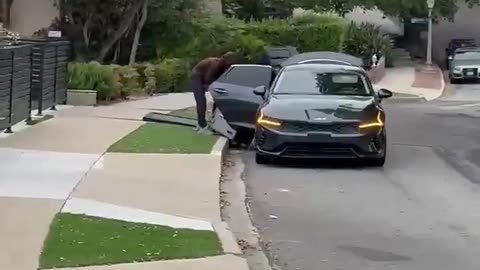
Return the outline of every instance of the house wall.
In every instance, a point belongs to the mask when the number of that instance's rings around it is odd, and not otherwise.
[[[54,5],[54,0],[14,0],[10,11],[11,23],[10,29],[21,34],[21,35],[30,36],[35,32],[43,28],[50,26],[52,22],[55,18],[59,16],[59,11]]]

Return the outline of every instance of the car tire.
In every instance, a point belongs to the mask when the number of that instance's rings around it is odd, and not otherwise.
[[[458,79],[450,78],[450,83],[453,84],[458,84],[459,82],[459,80]]]
[[[235,142],[241,145],[245,145],[250,146],[253,140],[255,133],[255,132],[256,131],[245,128],[241,128],[237,130],[237,133],[234,139]]]
[[[257,152],[255,156],[255,160],[257,164],[261,165],[265,165],[272,164],[273,162],[273,158],[267,155],[263,154]]]
[[[374,167],[383,167],[386,161],[386,156],[384,155],[383,157],[375,158],[370,159],[368,162],[369,166]]]

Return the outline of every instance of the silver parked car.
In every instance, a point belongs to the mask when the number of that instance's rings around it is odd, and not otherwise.
[[[457,82],[470,79],[471,80],[476,80],[480,79],[480,48],[461,48],[457,49],[452,57],[452,60],[450,64],[449,75],[451,83],[457,83]]]

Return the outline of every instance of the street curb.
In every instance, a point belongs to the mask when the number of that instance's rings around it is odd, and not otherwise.
[[[225,254],[243,255],[243,253],[235,239],[236,238],[226,222],[222,222],[213,224],[215,232],[216,232],[222,245]],[[222,172],[223,164],[226,155],[229,149],[229,140],[225,137],[221,136],[214,145],[210,154],[214,156],[220,157],[219,187],[222,176]],[[219,195],[219,209],[220,207],[220,192]]]
[[[243,255],[241,254],[243,254],[238,244],[235,239],[236,239],[234,235],[226,222],[220,222],[222,223],[217,223],[213,225],[214,229],[217,234],[222,245],[223,250],[225,254]]]
[[[386,100],[385,101],[386,104],[393,104],[410,103],[424,103],[428,100],[423,97],[400,97],[398,98],[393,98]]]
[[[229,143],[228,139],[222,136],[222,137],[219,138],[213,147],[210,153],[212,155],[217,156],[221,156],[223,160],[223,155],[228,151],[228,147]]]
[[[437,98],[433,99],[434,100],[439,98],[443,96],[444,92],[445,92],[446,86],[445,78],[443,70],[437,65],[436,66],[441,75],[441,90],[440,88],[441,93],[440,94]]]

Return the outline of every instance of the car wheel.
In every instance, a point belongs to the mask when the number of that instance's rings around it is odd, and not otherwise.
[[[262,165],[272,164],[273,162],[273,161],[272,157],[269,156],[264,154],[258,153],[256,153],[255,159],[257,164]]]
[[[386,161],[386,156],[384,155],[383,157],[375,158],[369,160],[368,163],[370,166],[375,167],[383,167]]]
[[[453,78],[450,78],[450,83],[453,84],[457,84],[458,82],[458,80]]]
[[[380,157],[372,158],[368,160],[368,165],[374,167],[383,167],[386,161],[387,151],[387,141],[386,136],[383,141],[383,150],[384,148],[383,155]]]
[[[242,129],[238,129],[234,141],[239,144],[248,146],[252,143],[255,133],[255,132],[256,131],[245,128],[240,128]]]

